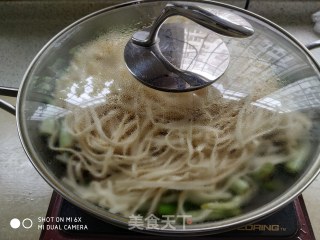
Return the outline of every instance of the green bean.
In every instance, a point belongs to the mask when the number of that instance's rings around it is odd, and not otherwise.
[[[192,217],[192,221],[193,223],[206,221],[210,221],[228,218],[231,217],[241,214],[241,210],[240,207],[236,207],[232,208],[224,208],[206,209],[202,209],[191,211],[186,212],[186,215],[190,215]]]
[[[237,196],[232,199],[232,200],[224,202],[218,202],[220,201],[215,202],[211,202],[203,204],[201,206],[202,209],[209,209],[213,210],[218,209],[232,209],[240,207],[242,200],[243,199],[239,196]]]
[[[263,164],[258,171],[256,171],[252,176],[258,180],[264,180],[268,179],[272,177],[275,171],[275,165],[269,162]]]
[[[246,181],[240,178],[236,179],[232,182],[232,183],[230,187],[230,189],[233,193],[238,194],[242,194],[246,192],[250,187],[249,183]]]
[[[282,181],[274,179],[273,179],[271,180],[270,180],[263,182],[261,186],[265,189],[270,191],[274,191],[280,189],[283,185]]]
[[[285,163],[284,168],[287,172],[292,174],[296,174],[301,171],[305,164],[307,156],[310,150],[311,146],[309,142],[304,144],[296,151],[296,153],[293,159]]]

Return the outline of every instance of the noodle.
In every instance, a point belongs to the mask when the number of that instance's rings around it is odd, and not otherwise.
[[[109,41],[104,36],[78,49],[68,70],[60,79],[56,90],[57,102],[71,111],[64,118],[56,121],[72,136],[72,146],[59,146],[59,128],[49,138],[49,147],[59,154],[58,159],[66,165],[66,172],[64,180],[79,196],[115,213],[119,213],[127,217],[140,211],[147,213],[155,213],[160,203],[175,203],[177,207],[177,214],[186,214],[185,204],[189,202],[199,205],[199,209],[209,207],[197,215],[194,220],[205,221],[217,204],[231,202],[237,204],[241,207],[254,197],[258,187],[252,175],[268,163],[276,165],[290,161],[305,144],[311,124],[309,119],[300,113],[269,110],[253,105],[254,100],[275,90],[276,80],[266,89],[255,92],[239,101],[224,99],[220,92],[211,87],[193,92],[178,94],[158,92],[147,88],[133,79],[125,68],[120,50],[128,39],[121,39],[116,43]],[[230,191],[232,184],[240,179],[249,185],[249,189],[242,195]],[[78,96],[78,104],[71,104],[71,99]],[[85,94],[90,95],[91,103],[85,100]],[[107,88],[103,83],[111,83]],[[91,87],[90,91],[85,91],[86,87]],[[113,46],[108,46],[112,42]]]

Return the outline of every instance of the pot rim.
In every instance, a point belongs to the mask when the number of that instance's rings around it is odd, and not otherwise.
[[[33,59],[25,73],[19,88],[16,107],[16,118],[18,134],[25,153],[34,167],[42,177],[50,186],[67,200],[75,205],[99,218],[121,227],[128,227],[128,219],[109,212],[82,199],[74,193],[69,191],[54,175],[47,171],[46,166],[35,150],[31,147],[31,143],[28,137],[27,127],[21,116],[23,115],[23,105],[26,94],[26,86],[28,82],[30,73],[38,60],[46,50],[50,46],[61,36],[83,22],[103,13],[124,7],[147,3],[154,3],[158,0],[139,0],[137,1],[131,1],[119,4],[96,11],[81,18],[63,29],[46,43]],[[320,172],[320,155],[319,152],[314,164],[307,169],[307,174],[303,175],[301,179],[287,191],[272,201],[265,205],[249,212],[233,218],[209,223],[205,223],[194,225],[196,228],[176,229],[167,229],[163,230],[145,229],[140,231],[146,233],[166,235],[182,235],[195,236],[224,232],[252,222],[267,216],[291,202],[307,188]],[[307,48],[288,32],[281,27],[267,19],[261,16],[244,9],[232,5],[208,0],[192,0],[188,1],[175,1],[178,2],[197,2],[227,8],[231,10],[235,10],[257,19],[263,22],[282,33],[300,49],[317,69],[320,73],[320,67],[318,63],[314,58]]]

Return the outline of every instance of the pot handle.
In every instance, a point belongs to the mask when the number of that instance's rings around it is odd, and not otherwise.
[[[210,12],[196,6],[190,5],[181,5],[176,3],[174,4],[167,4],[165,8],[162,11],[160,15],[154,22],[151,27],[138,32],[134,33],[132,40],[135,44],[146,47],[149,47],[155,43],[158,31],[163,22],[170,16],[179,15],[183,16],[197,23],[202,26],[207,28],[215,32],[225,36],[241,38],[251,36],[254,32],[253,28],[243,26],[221,17],[216,14]]]
[[[0,86],[0,95],[4,96],[17,97],[18,91],[18,89],[14,88],[4,87]],[[11,104],[1,99],[0,100],[0,108],[14,115],[16,114],[16,107]]]

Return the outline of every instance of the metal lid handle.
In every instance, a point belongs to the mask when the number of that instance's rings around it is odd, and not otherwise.
[[[187,44],[186,38],[166,37],[160,36],[164,27],[160,28],[164,21],[170,16],[181,15],[193,21],[206,28],[224,36],[241,38],[250,36],[255,32],[250,24],[238,15],[227,12],[227,16],[223,16],[208,11],[193,5],[167,4],[159,16],[150,27],[134,33],[132,37],[125,47],[124,56],[126,64],[129,70],[135,78],[144,84],[152,88],[163,91],[178,92],[182,92],[191,91],[205,87],[211,84],[221,77],[228,67],[229,61],[229,52],[223,41],[211,39],[209,44],[215,45],[214,49],[207,48],[204,52],[199,51],[199,64],[206,67],[201,70],[193,69],[189,65],[185,68],[181,64],[189,61],[188,56],[183,50]],[[189,30],[168,24],[173,34],[184,33]],[[174,56],[175,65],[166,58],[165,56]],[[208,52],[206,51],[210,51],[209,56],[205,56]],[[194,49],[196,49],[194,41],[193,43]],[[202,59],[207,59],[204,63]],[[227,18],[233,18],[233,21]],[[245,22],[245,25],[240,24]],[[204,54],[201,59],[201,54]]]
[[[156,19],[151,27],[142,31],[137,32],[133,35],[132,40],[135,44],[147,47],[153,45],[156,41],[157,33],[161,25],[167,18],[171,16],[180,15],[185,17],[207,28],[220,34],[225,36],[242,38],[251,36],[255,32],[252,28],[245,26],[240,25],[203,9],[196,6],[189,5],[167,4],[158,18]]]

